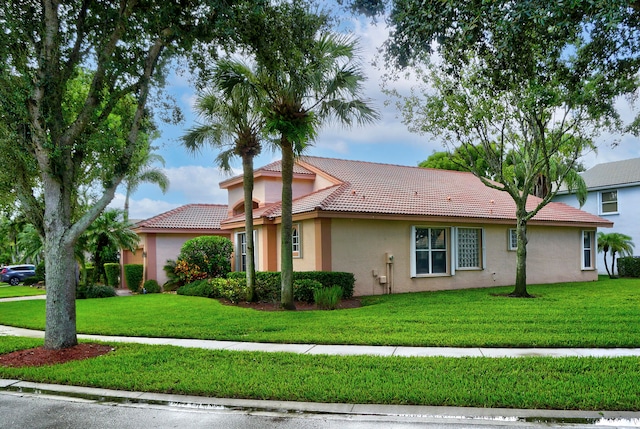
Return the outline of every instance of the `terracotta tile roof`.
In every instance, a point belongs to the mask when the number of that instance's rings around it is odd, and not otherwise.
[[[307,171],[314,170],[342,182],[293,200],[293,214],[299,214],[318,210],[359,214],[399,215],[495,220],[515,224],[515,204],[508,193],[487,187],[471,173],[327,158],[303,156],[295,164]],[[611,226],[611,222],[607,220],[561,203],[554,202],[547,205],[534,217],[534,221],[554,223],[584,224]],[[254,211],[254,217],[275,218],[281,216],[281,203],[277,202]],[[528,210],[534,209],[540,199],[531,196],[528,200]],[[271,171],[280,171],[280,161],[265,166]],[[232,218],[236,221],[244,220],[244,214]]]
[[[508,220],[515,221],[515,204],[509,195],[505,192],[487,187],[471,173],[384,164],[313,157],[304,157],[299,160],[303,166],[308,164],[342,181],[345,184],[329,195],[323,201],[310,203],[309,199],[317,199],[318,195],[312,195],[298,199],[294,204],[294,214],[309,210],[311,206],[320,207],[326,211],[429,216]],[[560,203],[550,203],[533,218],[537,221],[606,224],[611,222],[599,217]],[[540,200],[535,197],[529,197],[528,209],[532,209]]]
[[[219,230],[221,221],[227,217],[228,213],[228,209],[226,205],[212,204],[188,204],[139,222],[135,225],[135,229],[178,229],[182,230],[186,229],[201,230]]]

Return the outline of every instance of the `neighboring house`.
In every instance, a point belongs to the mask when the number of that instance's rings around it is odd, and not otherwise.
[[[163,268],[168,260],[176,260],[184,243],[191,238],[208,235],[216,235],[230,238],[230,231],[224,231],[220,229],[220,222],[227,217],[227,206],[211,204],[188,204],[136,223],[133,228],[140,238],[140,242],[138,248],[135,252],[123,251],[121,259],[123,265],[135,263],[144,265],[144,280],[155,279],[161,286],[167,279]],[[122,285],[124,288],[124,275],[121,275]]]
[[[322,270],[352,272],[356,277],[355,295],[362,295],[509,285],[514,284],[516,264],[515,239],[515,204],[508,194],[485,186],[470,173],[304,156],[295,162],[293,190],[293,237],[294,271]],[[527,283],[542,283],[597,280],[595,236],[598,227],[612,227],[609,220],[560,203],[550,203],[528,222]],[[254,211],[257,271],[275,271],[280,269],[281,163],[276,162],[255,170]],[[221,222],[221,228],[230,234],[235,247],[234,270],[243,270],[246,262],[242,177],[235,177],[221,183],[220,187],[228,191],[229,218]],[[530,196],[530,206],[540,200]]]
[[[587,200],[582,210],[602,217],[614,223],[614,229],[608,232],[618,232],[631,236],[636,246],[640,246],[640,158],[599,164],[580,174],[587,185],[588,193]],[[562,188],[554,200],[576,207],[580,206],[575,196]],[[597,257],[597,265],[600,272],[606,274],[602,253]]]

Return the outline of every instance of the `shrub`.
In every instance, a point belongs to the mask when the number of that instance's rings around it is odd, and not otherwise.
[[[87,264],[84,269],[85,273],[84,272],[85,276],[84,278],[87,284],[91,284],[92,283],[95,270],[95,268],[93,265]]]
[[[160,293],[161,289],[157,281],[153,279],[148,279],[150,280],[145,281],[143,287],[143,291],[146,293]]]
[[[30,286],[35,284],[41,281],[43,281],[44,280],[37,275],[35,276],[29,277],[25,279],[24,278],[23,285],[26,286]]]
[[[314,298],[315,302],[319,308],[325,309],[332,310],[336,309],[342,295],[342,288],[339,286],[333,286],[329,288],[320,287],[314,291]]]
[[[304,279],[313,280],[321,283],[323,287],[327,288],[336,285],[342,289],[342,298],[349,299],[353,297],[355,278],[353,273],[343,272],[308,271],[310,272],[293,272],[294,286],[294,299],[300,300],[295,293],[295,281]],[[256,272],[256,295],[258,301],[269,302],[280,302],[281,282],[280,272]],[[246,278],[246,272],[230,272],[227,278],[242,279]],[[313,292],[307,302],[313,302]]]
[[[205,297],[210,298],[214,297],[214,292],[213,287],[206,279],[202,279],[184,285],[177,289],[177,295],[194,296]]]
[[[104,266],[105,273],[107,285],[114,287],[119,287],[120,267],[120,263],[105,263]]]
[[[106,285],[93,285],[86,288],[86,298],[105,298],[117,296],[114,288],[110,286]]]
[[[124,271],[126,283],[128,288],[134,293],[139,291],[142,282],[143,276],[143,264],[124,264]]]
[[[180,280],[182,284],[188,284],[200,279],[204,279],[209,277],[198,265],[179,259],[176,263],[175,268],[175,272],[177,276]]]
[[[45,269],[45,265],[44,261],[42,261],[36,265],[35,272],[35,277],[36,277],[41,280],[44,281],[46,277]]]
[[[185,261],[192,268],[196,267],[208,277],[224,277],[231,269],[230,261],[233,248],[231,241],[227,237],[213,236],[201,236],[186,241],[182,246],[178,261]]]
[[[617,263],[618,273],[620,277],[640,277],[640,257],[623,257],[617,259]]]
[[[256,285],[255,283],[256,300],[263,302],[277,302],[280,300],[281,284],[280,272],[256,272]],[[226,278],[241,280],[246,284],[246,272],[229,272]]]
[[[233,303],[237,303],[243,301],[247,301],[248,295],[248,290],[245,279],[215,278],[207,280],[213,287],[215,298],[223,298],[227,299]]]
[[[185,284],[183,282],[180,278],[176,271],[176,261],[172,260],[167,260],[163,268],[167,277],[167,281],[163,284],[162,289],[165,291],[174,291]]]
[[[294,300],[299,301],[310,303],[314,302],[314,294],[316,289],[320,289],[324,286],[321,283],[315,280],[307,279],[301,279],[297,280],[294,280],[293,287]]]

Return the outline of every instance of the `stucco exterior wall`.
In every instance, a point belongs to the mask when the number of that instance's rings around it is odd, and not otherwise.
[[[448,252],[449,262],[449,274],[411,278],[411,226],[437,227],[475,226],[431,223],[426,224],[403,221],[332,219],[331,239],[332,247],[332,270],[353,272],[356,278],[355,295],[367,295],[437,290],[512,285],[515,279],[516,257],[515,251],[508,251],[508,226],[484,226],[485,250],[485,268],[478,270],[455,270],[455,274],[451,276],[451,252]],[[538,227],[530,226],[527,264],[528,284],[542,283],[597,280],[597,270],[581,271],[581,228]],[[393,254],[393,264],[387,264],[386,254]],[[387,284],[380,284],[380,276],[386,276]],[[451,247],[451,233],[449,237],[449,250]]]
[[[602,229],[603,233],[619,232],[631,236],[633,241],[636,245],[635,252],[638,256],[640,247],[640,223],[638,222],[640,211],[640,186],[634,186],[632,187],[616,187],[595,191],[590,191],[584,206],[581,209],[587,212],[598,215],[613,222],[614,226],[611,228]],[[618,201],[618,213],[601,213],[599,193],[603,191],[611,191],[617,189]],[[554,198],[554,201],[561,202],[574,207],[579,208],[579,203],[574,195],[559,195]],[[598,271],[602,274],[606,274],[603,257],[603,253],[599,252],[596,260]],[[606,259],[610,262],[612,257],[608,254]]]

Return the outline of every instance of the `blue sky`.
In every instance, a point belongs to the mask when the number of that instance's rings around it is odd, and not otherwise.
[[[370,65],[387,35],[387,31],[382,22],[376,25],[363,21],[353,21],[351,28],[360,41],[363,62],[367,73],[365,95],[381,113],[381,119],[375,124],[347,129],[330,124],[322,128],[315,142],[307,151],[307,155],[414,166],[434,152],[445,149],[436,138],[410,133],[402,123],[394,104],[385,105],[387,98],[381,91],[380,86],[384,72]],[[185,117],[185,121],[176,125],[165,124],[157,120],[162,136],[152,143],[160,148],[157,152],[163,156],[166,162],[164,170],[170,180],[169,191],[164,195],[157,186],[142,184],[130,200],[130,219],[144,219],[188,203],[208,203],[227,204],[226,193],[218,187],[219,182],[229,177],[214,165],[216,152],[208,148],[195,155],[190,154],[180,145],[179,138],[189,128],[198,122],[192,107],[197,94],[185,75],[173,73],[168,80],[168,90],[175,98]],[[587,154],[582,161],[587,168],[599,163],[631,158],[640,156],[640,146],[637,138],[630,136],[613,136],[603,135],[598,140],[598,154]],[[255,166],[260,167],[280,158],[278,153],[266,149],[255,161]],[[414,82],[399,75],[393,86],[406,95]],[[119,191],[110,206],[122,208],[124,204],[124,193]],[[626,101],[620,101],[620,108],[627,120],[632,114]],[[239,160],[234,165],[236,174],[241,174],[241,164]],[[611,149],[610,144],[615,139],[619,140],[617,147]]]

